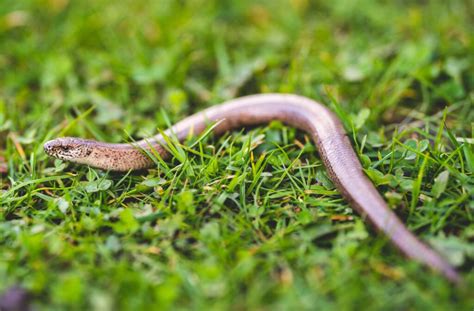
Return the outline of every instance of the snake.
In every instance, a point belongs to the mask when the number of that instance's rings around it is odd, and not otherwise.
[[[44,145],[45,153],[55,158],[104,170],[123,172],[146,169],[156,166],[150,154],[157,154],[164,159],[171,157],[166,138],[173,137],[182,143],[189,136],[201,134],[210,129],[216,135],[240,128],[265,124],[276,120],[307,133],[314,142],[320,157],[330,178],[349,205],[372,224],[375,228],[387,236],[390,241],[407,257],[429,267],[455,283],[460,282],[460,276],[454,267],[438,253],[420,240],[406,228],[404,224],[390,208],[366,174],[355,152],[340,120],[329,108],[309,98],[292,94],[264,94],[250,95],[230,100],[198,112],[176,123],[165,131],[152,137],[131,143],[109,143],[73,137],[63,137],[48,141]]]

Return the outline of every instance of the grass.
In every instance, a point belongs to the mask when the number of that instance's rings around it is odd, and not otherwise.
[[[0,151],[8,170],[1,175],[0,225],[0,292],[16,284],[34,293],[36,306],[41,309],[133,310],[138,309],[211,309],[438,310],[472,310],[474,281],[474,178],[474,102],[474,9],[470,1],[320,1],[131,1],[5,0],[0,3]],[[464,277],[466,286],[458,288],[402,255],[347,205],[330,181],[308,136],[276,122],[262,127],[233,132],[220,137],[205,134],[174,145],[173,159],[157,163],[157,168],[142,173],[114,174],[51,160],[41,150],[47,139],[67,135],[117,142],[145,137],[200,109],[237,96],[266,92],[288,92],[309,96],[327,105],[341,117],[366,171],[396,213],[416,235],[445,255]]]

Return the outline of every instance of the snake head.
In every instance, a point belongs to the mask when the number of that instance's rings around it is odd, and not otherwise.
[[[63,137],[65,138],[60,138],[49,141],[44,144],[44,150],[48,155],[59,159],[68,161],[77,162],[84,158],[87,158],[92,152],[91,141],[86,140],[78,138],[68,137]]]

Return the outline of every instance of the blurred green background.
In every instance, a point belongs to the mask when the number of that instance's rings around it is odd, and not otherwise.
[[[474,306],[468,287],[456,289],[436,275],[402,257],[346,206],[330,183],[308,142],[303,156],[320,168],[304,168],[288,173],[291,160],[301,155],[293,140],[305,141],[301,134],[278,124],[205,142],[232,151],[259,134],[265,135],[268,149],[271,142],[286,145],[279,161],[268,160],[275,180],[245,175],[248,155],[214,164],[192,158],[189,166],[141,175],[119,176],[48,160],[42,151],[42,142],[63,134],[116,142],[145,137],[185,116],[223,100],[254,93],[273,92],[297,93],[317,99],[339,112],[372,179],[411,229],[450,256],[473,288],[473,156],[474,8],[473,1],[309,1],[301,0],[246,1],[135,1],[1,0],[0,5],[0,153],[9,169],[1,176],[0,235],[0,291],[16,283],[33,291],[38,308],[111,310],[124,309],[210,308],[215,309],[394,309],[471,310]],[[302,182],[315,176],[326,189],[294,186],[291,174]],[[400,147],[400,160],[386,164],[386,154]],[[440,207],[429,212],[407,212],[410,207]],[[233,201],[256,209],[233,210]],[[257,190],[262,184],[261,194],[248,193],[238,184]],[[423,153],[436,160],[423,165]],[[302,212],[294,212],[287,206],[297,206]]]

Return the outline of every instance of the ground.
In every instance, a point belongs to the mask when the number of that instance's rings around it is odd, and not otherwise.
[[[243,1],[133,1],[3,0],[0,4],[0,157],[1,181],[0,218],[0,292],[17,285],[29,290],[38,309],[97,310],[167,308],[284,310],[291,309],[356,310],[473,310],[474,221],[474,108],[474,7],[471,1],[307,1],[303,0]],[[174,158],[157,164],[155,169],[137,173],[115,174],[52,160],[43,153],[42,143],[57,136],[76,136],[119,143],[145,137],[194,112],[232,97],[265,92],[299,93],[324,103],[340,116],[365,169],[385,199],[410,230],[445,256],[461,272],[465,285],[457,287],[426,268],[407,259],[344,201],[329,179],[308,135],[277,123],[218,136],[203,135],[175,145]]]

